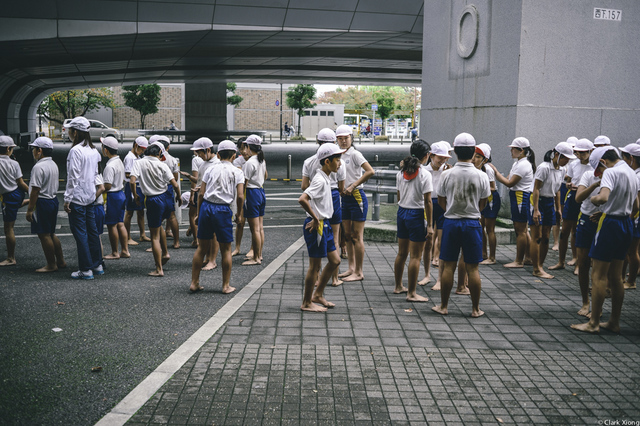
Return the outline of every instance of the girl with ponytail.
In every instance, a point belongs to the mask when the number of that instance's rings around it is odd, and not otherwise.
[[[487,201],[487,205],[481,212],[481,222],[483,229],[483,261],[479,264],[488,265],[495,264],[497,242],[495,230],[496,219],[501,206],[501,201],[499,192],[496,187],[495,180],[495,173],[493,169],[487,165],[491,160],[491,148],[487,143],[483,143],[476,146],[473,162],[476,167],[486,173],[489,179],[491,191],[491,195]],[[489,247],[488,256],[487,253],[487,242]]]
[[[248,221],[252,236],[252,250],[247,255],[246,261],[241,265],[260,265],[262,261],[262,251],[264,243],[264,236],[263,219],[265,211],[266,199],[263,184],[267,177],[266,164],[261,146],[262,140],[258,135],[250,135],[245,142],[248,148],[246,152],[248,153],[249,157],[243,168],[245,176],[246,199],[244,209],[244,215]]]

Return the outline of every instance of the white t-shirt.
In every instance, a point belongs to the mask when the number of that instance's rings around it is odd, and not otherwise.
[[[246,162],[246,161],[242,155],[237,155],[233,162],[233,165],[239,168],[243,168],[243,167]]]
[[[314,155],[306,159],[304,163],[303,162],[302,175],[304,177],[308,177],[310,182],[317,172],[321,170],[320,162],[317,158],[317,154]],[[338,182],[346,180],[346,167],[344,161],[341,160],[341,162],[337,172],[331,172],[329,176],[331,188],[336,190],[338,187]]]
[[[577,162],[573,162],[569,164],[569,169],[567,175],[571,178],[571,182],[576,185],[578,185],[580,181],[583,174],[587,172],[593,172],[593,169],[589,163],[585,164],[581,164],[579,160]]]
[[[495,182],[495,172],[492,167],[491,167],[487,165],[485,168],[486,173],[489,180],[489,182]]]
[[[205,200],[215,204],[224,204],[229,205],[234,201],[236,194],[238,184],[244,184],[244,173],[228,161],[221,161],[220,163],[208,168],[205,172],[202,181],[206,186],[204,196]]]
[[[131,175],[136,177],[136,181],[139,181],[142,192],[145,196],[156,196],[162,194],[167,191],[167,186],[174,177],[169,167],[157,157],[147,156],[135,162]]]
[[[427,164],[429,165],[423,166],[432,176],[432,180],[433,188],[436,189],[439,187],[440,179],[441,175],[444,170],[445,165],[446,163],[441,166],[439,170],[434,170],[432,163]],[[432,198],[438,199],[437,198],[437,194],[436,192],[432,192]]]
[[[581,204],[580,210],[582,214],[590,216],[600,211],[599,207],[594,205],[589,198],[599,194],[600,190],[600,187],[597,187]],[[600,178],[596,177],[592,171],[583,173],[581,177],[578,185],[587,188],[596,182],[600,181]]]
[[[324,172],[320,171],[319,173],[316,173],[309,186],[309,187],[303,192],[309,196],[311,207],[319,220],[325,220],[331,218],[333,215],[333,204],[329,177]],[[308,212],[306,217],[311,217]]]
[[[399,171],[396,176],[396,187],[400,194],[400,198],[398,204],[401,207],[408,209],[424,209],[424,194],[431,193],[433,192],[432,176],[424,167],[420,167],[417,176],[411,180],[407,180],[404,176],[402,171]]]
[[[195,156],[192,158],[191,167],[192,172],[197,171],[199,171],[199,167],[204,163],[204,161],[201,157],[197,156]]]
[[[543,183],[539,193],[541,197],[553,198],[559,190],[563,180],[565,172],[562,168],[556,169],[553,167],[553,163],[549,162],[542,162],[537,168],[535,174],[535,180],[540,181]]]
[[[209,161],[203,161],[198,170],[198,177],[195,189],[199,191],[202,181],[203,181],[203,177],[207,169],[215,165],[220,163],[220,161],[218,157],[217,156],[213,156]]]
[[[510,180],[511,176],[516,175],[521,177],[521,180],[514,186],[509,190],[514,191],[518,191],[531,192],[533,187],[534,178],[533,167],[529,161],[526,157],[519,160],[515,161],[510,171],[508,179]]]
[[[102,174],[97,174],[95,180],[96,194],[97,192],[97,187],[101,185],[104,185],[104,179]],[[97,196],[93,204],[96,205],[103,205],[104,203],[104,192],[99,196]]]
[[[479,170],[471,163],[463,162],[458,161],[452,168],[447,170],[442,173],[439,186],[437,193],[439,196],[446,197],[446,203],[445,218],[454,219],[479,219],[481,216],[479,208],[479,203],[481,199],[488,198],[491,194],[489,181],[486,173]]]
[[[172,173],[179,173],[180,171],[178,160],[167,152],[166,152],[164,156],[165,158],[164,162],[168,165]]]
[[[40,189],[38,198],[47,199],[55,199],[59,186],[59,171],[58,167],[51,157],[43,157],[34,166],[31,172],[29,184],[30,192],[31,194],[31,188],[36,187]]]
[[[17,180],[23,176],[18,162],[12,159],[7,155],[0,155],[0,194],[15,191],[18,187]]]
[[[266,161],[259,163],[257,154],[249,158],[245,164],[243,169],[247,183],[247,188],[262,188],[264,184],[265,179],[266,167]]]
[[[602,212],[608,215],[615,216],[629,216],[632,211],[633,205],[638,193],[638,181],[635,172],[623,161],[621,160],[616,163],[614,167],[605,169],[602,176],[600,188],[607,188],[611,191],[607,202],[600,206]]]
[[[122,191],[124,187],[125,171],[123,163],[118,156],[109,159],[104,169],[103,173],[104,183],[108,183],[112,185],[110,190],[107,192],[115,192]]]
[[[342,154],[341,160],[345,165],[346,170],[345,187],[347,187],[354,183],[362,177],[363,173],[362,165],[367,162],[367,161],[361,152],[357,151],[352,145],[346,152]],[[356,187],[356,188],[360,189],[364,186],[362,184]]]
[[[126,177],[126,173],[130,173],[133,168],[134,163],[139,159],[132,151],[129,151],[125,157],[123,162],[125,173],[125,181],[130,183],[130,179]]]
[[[86,145],[78,144],[70,149],[67,159],[67,183],[64,198],[65,203],[74,203],[83,206],[91,205],[95,200],[95,180],[98,173],[98,164],[101,160],[101,156],[96,149]]]

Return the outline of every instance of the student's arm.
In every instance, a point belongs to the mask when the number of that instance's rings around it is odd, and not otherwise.
[[[532,215],[533,220],[536,225],[540,225],[541,215],[539,209],[539,191],[543,184],[544,183],[536,178],[534,186],[534,189],[531,195],[531,205],[533,208],[533,217]]]
[[[481,198],[479,202],[479,210],[482,211],[486,206],[488,199],[489,198]]]
[[[181,206],[182,204],[181,194],[180,187],[177,182],[176,178],[170,180],[170,182],[174,189],[175,198],[177,203],[178,203],[178,206]],[[174,173],[175,176],[178,173]]]
[[[24,192],[27,193],[29,192],[29,188],[24,181],[22,177],[15,180],[19,188],[20,189]]]
[[[191,185],[192,190],[197,182],[198,173],[197,171],[193,172],[193,175],[183,171],[180,171],[180,175],[181,175],[186,178],[188,178],[191,184]]]
[[[438,204],[443,210],[447,210],[446,209],[447,198],[442,196],[438,195]]]
[[[598,181],[587,187],[586,187],[582,185],[578,186],[577,192],[575,198],[576,203],[580,203],[584,201],[591,195],[594,190],[600,186],[600,181]]]
[[[555,199],[554,203],[555,203],[556,212],[562,212],[562,208],[560,192],[558,191],[555,195]]]
[[[311,208],[309,195],[307,193],[303,193],[299,198],[299,203],[308,214],[312,217],[312,221],[307,224],[306,229],[310,230],[318,228],[319,224],[319,220],[318,218]]]
[[[136,176],[132,175],[130,177],[130,183],[131,193],[133,194],[135,203],[139,206],[141,205],[141,202],[138,195],[136,188]]]
[[[308,176],[303,176],[301,185],[301,189],[302,191],[306,190],[309,186],[310,184],[310,180]]]
[[[33,221],[33,213],[36,207],[37,200],[40,192],[40,188],[35,186],[31,188],[31,191],[29,199],[29,203],[27,209],[26,215],[26,219],[29,223]]]
[[[496,191],[496,185],[495,181],[491,181],[490,184],[490,188],[491,192]]]
[[[244,219],[243,215],[244,195],[244,186],[242,183],[238,183],[236,187],[237,195],[237,201],[236,199],[237,205],[236,221],[237,225],[242,223]]]
[[[100,185],[96,185],[96,200],[105,192],[105,188],[104,184],[98,184]]]
[[[199,190],[198,202],[197,206],[197,210],[195,218],[196,222],[196,224],[199,218],[199,214],[206,190],[206,182],[202,181]]]
[[[509,177],[511,178],[508,179],[502,175],[492,163],[488,163],[487,165],[491,167],[492,167],[495,172],[495,178],[496,180],[509,188],[511,188],[519,183],[522,178],[521,176],[515,175]]]
[[[104,186],[104,188],[106,192],[109,192],[111,190],[112,186],[112,184],[110,183],[106,183],[105,181]]]
[[[591,202],[595,205],[597,206],[605,204],[608,200],[610,193],[610,189],[605,187],[606,188],[601,188],[600,192],[598,195],[591,197]]]
[[[633,219],[635,217],[639,210],[640,196],[640,191],[639,191],[634,201],[633,206],[632,212],[630,217]]]
[[[365,171],[361,177],[355,182],[345,189],[345,195],[351,195],[353,191],[360,185],[366,182],[373,176],[374,176],[375,172],[369,163],[365,162],[361,166]]]
[[[433,228],[433,224],[431,223],[433,215],[432,212],[433,208],[431,196],[431,192],[423,194],[424,198],[424,208],[427,224],[427,230],[426,228],[428,238],[432,237],[434,232]]]
[[[344,180],[340,180],[339,182],[338,180],[338,190],[340,194],[342,194],[344,190]]]

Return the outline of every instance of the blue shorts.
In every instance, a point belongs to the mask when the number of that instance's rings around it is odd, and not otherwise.
[[[499,192],[497,190],[493,190],[487,201],[486,207],[481,212],[482,216],[489,219],[493,219],[497,218],[501,205],[501,200]]]
[[[97,205],[94,205],[95,217],[95,223],[98,234],[101,235],[103,234],[105,221],[105,213],[104,206],[101,204]]]
[[[563,204],[565,200],[568,190],[568,189],[565,182],[562,182],[560,188],[560,199]]]
[[[143,194],[139,185],[136,185],[136,191],[141,201],[141,205],[137,205],[132,194],[130,184],[127,182],[125,182],[125,189],[124,187],[126,202],[126,211],[143,211],[145,207],[144,206],[144,201],[145,197]]]
[[[424,242],[426,237],[425,216],[424,209],[409,209],[401,207],[398,207],[397,218],[397,235],[398,239],[408,239],[413,242]]]
[[[577,191],[573,190],[568,192],[564,200],[564,202],[562,218],[566,220],[577,221],[579,216],[580,212],[581,203],[577,203],[575,200],[575,196]]]
[[[306,229],[307,224],[313,220],[308,217],[305,220],[303,227],[303,233],[307,246],[309,258],[326,258],[328,253],[336,250],[332,229],[327,220],[323,221],[322,235],[318,236],[318,232],[317,229],[310,230]]]
[[[345,195],[342,199],[342,219],[343,221],[347,220],[361,222],[366,221],[368,210],[368,200],[363,189],[355,189],[352,193],[352,195]]]
[[[167,190],[165,193],[167,206],[167,210],[170,212],[175,212],[174,190],[172,185],[169,185]]]
[[[556,224],[555,205],[555,199],[552,197],[544,197],[540,196],[538,202],[538,207],[541,217],[540,226],[552,226]],[[531,204],[530,208],[529,225],[535,225],[533,218],[533,207]]]
[[[162,221],[170,216],[170,212],[166,209],[166,194],[164,193],[159,195],[147,197],[144,198],[144,205],[147,211],[147,224],[149,228],[158,228],[162,226]]]
[[[527,223],[529,221],[530,205],[530,193],[522,191],[510,191],[511,213],[511,217],[513,222],[523,222]]]
[[[483,262],[482,249],[482,227],[478,219],[451,219],[445,218],[442,239],[440,255],[440,259],[444,261],[458,261],[461,248],[463,252],[465,263],[472,264]]]
[[[438,203],[438,198],[432,198],[432,223],[436,229],[443,229],[444,223],[444,214],[445,212]]]
[[[334,211],[332,216],[329,220],[330,225],[336,225],[342,223],[342,216],[341,199],[340,194],[338,189],[332,187],[332,193],[333,209]]]
[[[14,222],[17,217],[17,213],[22,204],[25,197],[25,193],[19,188],[17,188],[10,192],[5,193],[0,196],[2,202],[2,206],[3,222]]]
[[[229,243],[233,242],[233,227],[232,218],[233,214],[229,205],[223,204],[214,204],[203,199],[200,209],[198,219],[198,230],[197,235],[198,239],[202,239],[206,240],[213,239],[214,233],[219,243]]]
[[[576,229],[576,247],[581,248],[590,248],[592,244],[597,231],[598,223],[591,221],[589,216],[580,213],[577,224]]]
[[[124,221],[124,217],[126,200],[125,195],[123,191],[119,191],[115,192],[108,192],[107,195],[106,212],[105,223],[108,225],[114,225]]]
[[[589,254],[591,258],[606,262],[610,262],[615,259],[618,260],[625,260],[628,249],[631,243],[633,232],[633,224],[631,218],[627,216],[610,216],[603,213],[597,226],[597,230]]]
[[[55,233],[55,229],[57,224],[57,220],[59,205],[58,199],[56,198],[50,199],[38,198],[36,203],[35,214],[35,220],[31,222],[31,234],[51,234]]]
[[[265,215],[266,198],[265,193],[263,188],[246,188],[246,194],[244,208],[244,218],[252,218],[261,217]]]

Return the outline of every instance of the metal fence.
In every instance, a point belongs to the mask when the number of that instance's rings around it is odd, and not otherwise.
[[[396,181],[396,176],[398,172],[398,168],[395,164],[391,164],[386,168],[375,168],[375,176],[367,182],[363,187],[364,190],[373,194],[373,202],[372,221],[380,221],[380,204],[381,194],[386,194],[388,197],[387,202],[392,204],[397,202],[395,198],[397,194]]]

